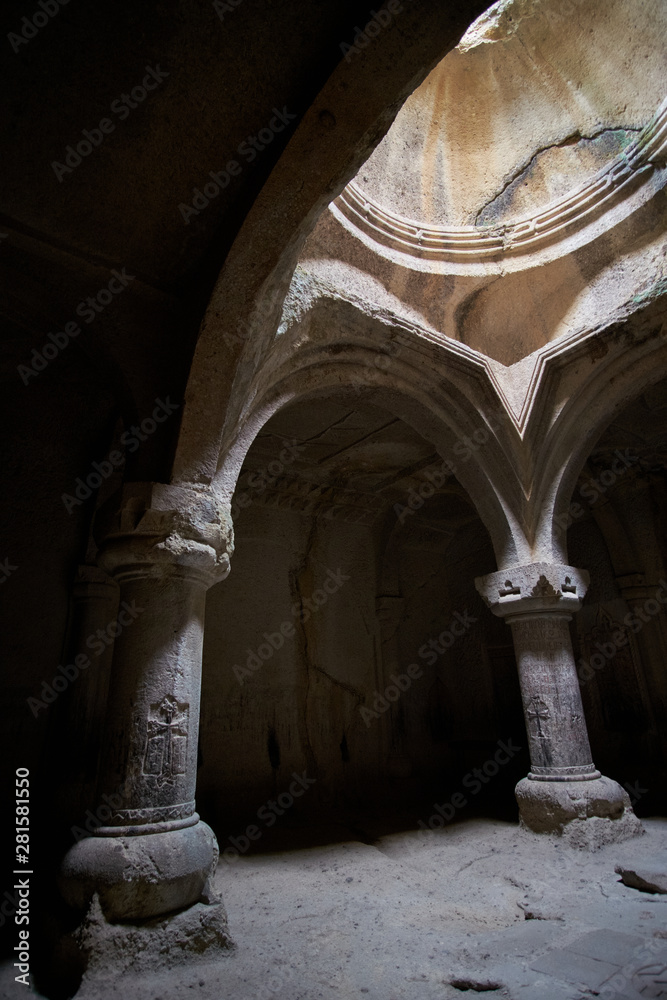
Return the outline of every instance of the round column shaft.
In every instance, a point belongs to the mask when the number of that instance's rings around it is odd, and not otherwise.
[[[600,776],[593,763],[568,625],[571,615],[554,613],[510,616],[508,620],[511,626],[519,674],[531,763],[530,778],[536,780],[586,780]]]
[[[104,732],[97,812],[103,824],[68,852],[61,870],[61,888],[69,904],[83,909],[97,891],[107,919],[138,919],[169,912],[198,901],[218,860],[215,836],[194,810],[205,598],[207,588],[228,574],[231,549],[231,524],[211,494],[201,487],[173,487],[156,484],[131,484],[124,488],[120,509],[105,527],[98,561],[120,585],[119,626],[123,627],[114,645],[112,673]]]
[[[537,562],[495,573],[475,580],[476,587],[494,614],[505,619],[511,626],[516,654],[532,770],[516,787],[521,823],[533,831],[565,833],[578,846],[593,846],[625,839],[643,831],[632,811],[628,794],[614,781],[601,775],[593,763],[569,631],[569,621],[580,606],[589,582],[588,573],[573,567]]]

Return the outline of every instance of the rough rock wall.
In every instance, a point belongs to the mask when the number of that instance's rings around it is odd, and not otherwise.
[[[463,531],[421,511],[387,536],[369,528],[257,506],[250,507],[239,520],[232,575],[208,593],[204,661],[201,743],[202,761],[198,781],[198,801],[203,812],[224,837],[237,820],[248,822],[263,802],[288,789],[293,772],[306,772],[318,781],[299,808],[347,808],[370,802],[391,804],[397,791],[402,799],[429,788],[458,788],[466,771],[485,760],[498,739],[512,738],[525,750],[519,694],[508,629],[485,608],[474,589],[473,578],[495,566],[489,539],[476,517]],[[522,775],[508,772],[502,783],[510,804],[512,782]],[[333,591],[319,607],[327,587]]]

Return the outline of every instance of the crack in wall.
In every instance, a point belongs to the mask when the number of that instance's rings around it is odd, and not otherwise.
[[[362,693],[352,685],[345,682],[335,677],[319,666],[312,664],[313,669],[327,678],[332,683],[350,694],[356,699],[358,703],[362,702],[364,697]]]
[[[355,410],[350,410],[343,416],[329,424],[322,430],[307,438],[302,438],[302,444],[308,444],[319,440],[329,432],[345,424],[354,414]]]
[[[481,221],[481,216],[505,196],[509,189],[530,172],[541,155],[551,150],[577,145],[581,142],[591,143],[605,135],[615,135],[632,133],[637,134],[643,132],[643,127],[633,126],[618,128],[604,126],[588,135],[584,134],[578,129],[573,131],[559,141],[543,145],[536,150],[531,157],[515,170],[510,177],[503,182],[502,187],[477,211],[473,225],[478,226],[489,225],[494,223]]]

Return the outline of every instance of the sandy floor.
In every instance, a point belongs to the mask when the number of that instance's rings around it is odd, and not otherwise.
[[[667,897],[624,887],[613,869],[617,863],[667,865],[667,820],[647,820],[645,836],[591,854],[574,851],[555,839],[526,834],[513,824],[481,819],[458,823],[427,837],[414,831],[382,836],[371,844],[358,839],[242,857],[233,864],[221,863],[216,880],[226,902],[235,951],[214,962],[199,959],[186,968],[143,977],[127,973],[109,984],[90,983],[80,996],[142,1000],[180,1000],[191,996],[204,1000],[451,1000],[480,993],[515,1000],[567,1000],[598,995],[619,1000],[667,997]],[[11,970],[5,968],[0,997],[13,999],[29,992],[12,982]]]

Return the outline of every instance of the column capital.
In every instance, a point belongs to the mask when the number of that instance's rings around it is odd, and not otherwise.
[[[184,484],[138,483],[128,483],[98,511],[95,523],[95,534],[99,547],[98,562],[117,581],[171,575],[187,577],[208,587],[224,579],[230,571],[230,560],[233,549],[233,526],[229,505],[208,486],[200,484]]]
[[[557,614],[570,615],[579,610],[590,581],[589,574],[584,570],[566,565],[541,562],[536,562],[500,571],[475,579],[475,587],[494,614],[510,620],[516,616]]]

